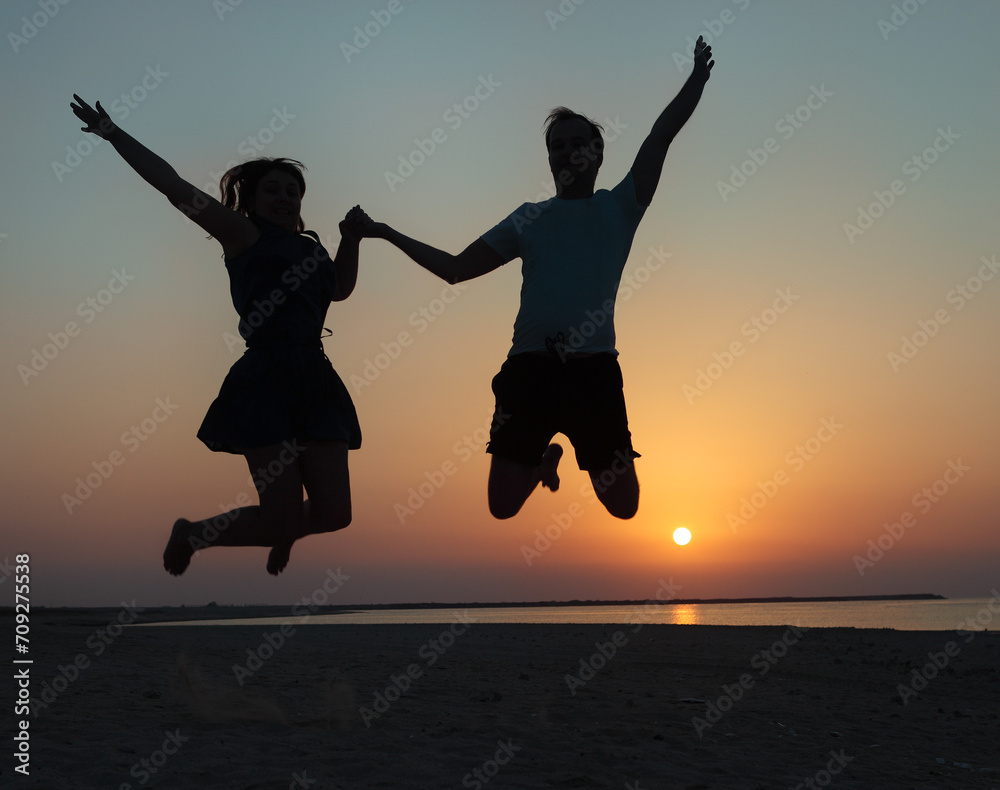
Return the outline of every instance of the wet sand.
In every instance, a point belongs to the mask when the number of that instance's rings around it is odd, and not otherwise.
[[[30,777],[13,772],[17,762],[8,749],[0,775],[4,787],[117,788],[564,788],[1000,788],[1000,635],[993,633],[659,625],[490,625],[471,622],[475,609],[448,612],[442,624],[118,627],[129,615],[111,610],[45,610],[32,618]],[[137,620],[174,619],[175,612],[143,612]],[[186,616],[219,617],[219,609],[185,609]],[[240,616],[266,616],[274,612],[240,608]]]

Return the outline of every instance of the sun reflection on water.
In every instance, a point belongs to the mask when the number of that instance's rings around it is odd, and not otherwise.
[[[695,606],[689,605],[675,605],[672,609],[672,613],[673,617],[671,622],[675,624],[690,625],[696,625],[701,623],[698,610]]]

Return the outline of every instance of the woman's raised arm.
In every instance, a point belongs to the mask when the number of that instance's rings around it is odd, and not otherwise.
[[[84,124],[83,131],[97,135],[110,142],[125,162],[147,182],[166,197],[170,203],[216,239],[222,246],[227,257],[237,254],[254,243],[260,233],[248,217],[225,206],[213,197],[181,178],[171,165],[122,130],[114,123],[98,101],[95,109],[74,93],[75,102],[70,105],[74,113]]]

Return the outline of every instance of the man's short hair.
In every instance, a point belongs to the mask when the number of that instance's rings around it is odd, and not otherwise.
[[[568,120],[579,119],[585,121],[591,129],[593,137],[598,141],[598,150],[603,150],[604,143],[602,133],[603,127],[599,124],[588,117],[573,111],[565,107],[561,106],[551,110],[545,121],[544,128],[544,137],[546,145],[548,151],[550,134],[552,129],[557,123]]]

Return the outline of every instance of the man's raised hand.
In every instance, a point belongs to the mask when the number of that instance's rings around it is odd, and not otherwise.
[[[86,132],[95,134],[106,140],[117,128],[98,100],[96,104],[96,110],[74,93],[75,104],[71,102],[71,107],[74,113],[85,125],[82,130]]]
[[[698,74],[705,82],[709,79],[710,73],[715,64],[712,58],[712,51],[710,46],[706,43],[701,35],[695,45],[693,60],[694,60],[694,74]]]

